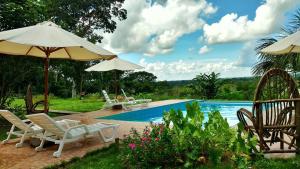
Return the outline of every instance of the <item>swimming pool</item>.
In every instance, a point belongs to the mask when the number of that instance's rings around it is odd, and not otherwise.
[[[161,122],[162,120],[162,116],[165,111],[169,111],[171,109],[176,109],[174,110],[181,109],[185,115],[186,113],[185,105],[194,101],[196,100],[191,100],[193,101],[189,101],[171,104],[155,107],[132,111],[124,113],[108,116],[103,117],[99,117],[99,119],[119,120],[124,121],[151,122],[149,121],[156,122]],[[205,116],[205,121],[207,120],[208,116],[208,112],[212,111],[213,110],[218,110],[224,118],[227,118],[227,120],[230,126],[234,125],[238,123],[238,120],[236,115],[236,111],[242,107],[251,110],[252,106],[252,102],[225,102],[199,101],[200,107],[201,107],[201,111],[204,112]]]

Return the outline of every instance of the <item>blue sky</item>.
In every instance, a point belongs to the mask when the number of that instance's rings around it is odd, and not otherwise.
[[[292,0],[182,0],[159,0],[155,1],[147,0],[126,0],[124,6],[128,12],[128,16],[127,20],[119,22],[116,31],[112,34],[104,34],[104,40],[102,45],[106,48],[118,54],[120,58],[131,61],[144,66],[146,71],[153,73],[157,76],[159,80],[182,80],[191,79],[200,73],[208,73],[214,71],[221,74],[222,77],[238,77],[251,76],[251,68],[257,59],[255,55],[254,49],[257,39],[274,33],[279,32],[281,26],[285,24],[297,8],[300,8],[300,1]]]

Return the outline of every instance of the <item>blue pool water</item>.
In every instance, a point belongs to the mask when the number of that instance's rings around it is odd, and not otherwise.
[[[185,107],[186,103],[192,102],[194,101],[186,101],[188,102],[183,102],[155,107],[132,111],[124,113],[108,116],[103,117],[99,117],[99,119],[107,119],[114,120],[129,121],[148,122],[152,121],[153,122],[161,122],[162,120],[162,116],[165,111],[169,111],[171,109],[176,109],[174,110],[181,109],[185,115],[186,111]],[[241,108],[245,108],[249,110],[253,109],[252,108],[252,102],[223,102],[199,101],[200,107],[201,107],[201,111],[204,112],[205,116],[205,121],[207,120],[208,116],[208,112],[210,112],[213,110],[218,110],[224,118],[227,118],[228,124],[229,122],[230,126],[234,125],[238,123],[238,120],[236,114],[237,110]]]

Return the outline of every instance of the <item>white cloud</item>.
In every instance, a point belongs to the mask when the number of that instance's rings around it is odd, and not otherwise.
[[[118,22],[117,28],[114,33],[110,34],[106,33],[103,34],[104,38],[103,43],[104,47],[118,53],[139,52],[149,55],[163,54],[172,51],[174,45],[179,38],[184,35],[195,31],[203,27],[205,21],[200,16],[206,16],[214,13],[218,10],[211,3],[207,3],[206,0],[169,0],[163,3],[158,3],[154,2],[152,5],[144,0],[126,0],[123,7],[126,8],[128,13],[127,18],[125,21]]]
[[[145,68],[144,70],[152,73],[158,77],[158,80],[189,80],[193,78],[200,73],[208,73],[212,72],[221,73],[221,77],[240,77],[251,76],[251,67],[241,67],[237,66],[235,62],[230,62],[221,59],[217,60],[196,61],[190,62],[192,61],[185,61],[181,60],[168,63],[159,61],[150,63],[145,60],[146,59],[141,59],[139,64]]]
[[[205,45],[199,49],[199,54],[203,54],[207,53],[211,51],[211,47],[210,49],[207,45]]]
[[[237,66],[246,67],[251,67],[257,62],[257,58],[255,50],[256,41],[250,41],[245,43],[240,52],[239,58],[238,59],[236,63]]]
[[[224,16],[218,22],[210,24],[205,24],[203,28],[205,40],[210,44],[217,43],[229,42],[234,41],[243,41],[256,38],[260,36],[268,34],[277,29],[281,26],[282,21],[284,18],[284,14],[289,10],[300,4],[300,1],[290,0],[267,0],[256,9],[256,13],[254,20],[249,20],[248,16],[239,16],[235,13],[231,13]]]

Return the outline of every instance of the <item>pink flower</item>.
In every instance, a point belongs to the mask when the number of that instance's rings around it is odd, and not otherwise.
[[[159,141],[159,138],[155,138],[155,141]]]
[[[129,146],[131,150],[134,150],[136,146],[136,144],[132,143],[130,143]]]
[[[150,133],[147,131],[145,131],[144,134],[147,135]]]
[[[141,139],[143,142],[148,140],[147,139],[146,137],[142,137]]]

